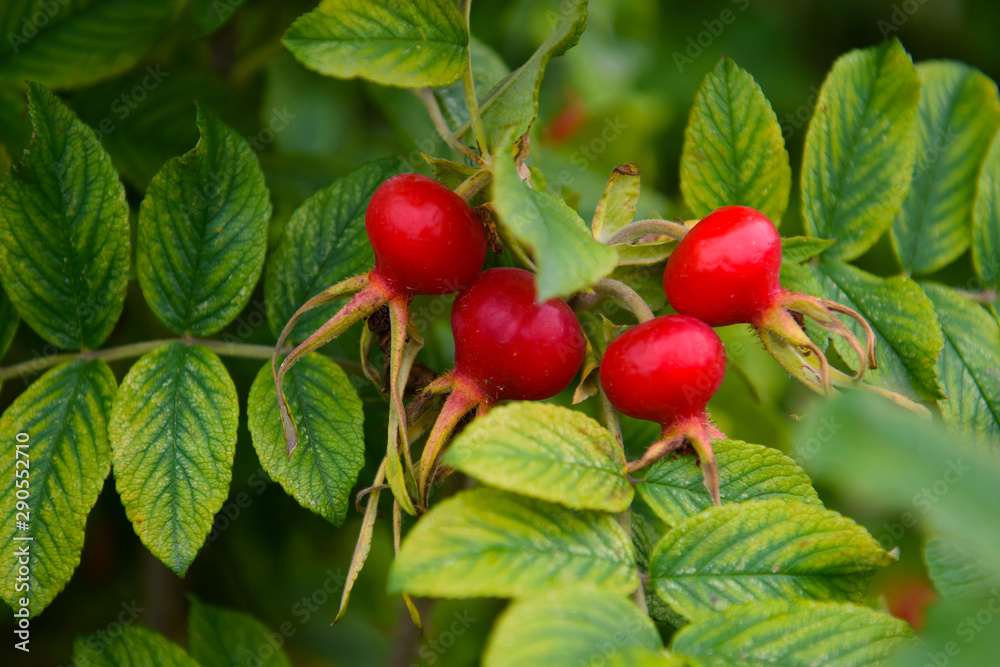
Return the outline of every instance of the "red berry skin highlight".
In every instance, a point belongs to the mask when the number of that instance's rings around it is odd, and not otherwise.
[[[669,257],[664,275],[664,289],[670,305],[679,313],[700,319],[712,326],[722,326],[740,323],[756,324],[782,293],[779,277],[782,255],[780,235],[771,221],[760,212],[746,206],[726,206],[716,210],[696,224],[682,239]]]
[[[554,298],[540,304],[536,302],[537,292],[533,273],[513,268],[494,268],[481,273],[456,299],[451,317],[456,349],[456,376],[475,384],[491,404],[501,400],[540,400],[554,396],[570,384],[583,362],[586,344],[580,324],[569,306],[562,299]]]
[[[366,231],[376,258],[375,273],[399,294],[449,294],[465,287],[475,278],[485,261],[488,244],[486,231],[478,215],[461,197],[440,183],[423,175],[408,173],[394,176],[383,183],[372,196],[365,214]]]
[[[608,346],[600,367],[600,381],[609,401],[621,412],[632,417],[655,422],[667,427],[691,418],[705,418],[705,405],[718,389],[725,375],[726,361],[724,346],[713,330],[701,320],[681,315],[668,315],[635,326],[617,338]]]

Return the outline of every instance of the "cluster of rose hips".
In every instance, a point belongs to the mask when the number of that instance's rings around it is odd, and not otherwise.
[[[402,451],[415,483],[416,509],[426,508],[428,493],[437,476],[439,455],[463,417],[475,409],[480,415],[501,400],[542,400],[567,388],[585,359],[586,341],[577,318],[567,304],[557,297],[538,304],[533,273],[522,269],[498,268],[481,271],[489,244],[482,220],[464,199],[431,178],[406,173],[389,179],[375,191],[366,212],[366,230],[377,262],[373,271],[332,286],[306,303],[288,323],[277,344],[274,371],[289,455],[296,445],[296,429],[283,394],[282,378],[295,362],[387,304],[390,312],[390,456]],[[719,504],[719,478],[710,440],[725,436],[709,422],[705,406],[723,380],[726,364],[724,346],[711,327],[745,322],[753,326],[766,346],[795,376],[828,393],[831,370],[821,351],[808,338],[794,315],[809,315],[822,326],[847,338],[865,364],[874,366],[873,342],[865,350],[832,311],[859,316],[836,304],[785,291],[780,286],[781,240],[772,222],[754,209],[729,205],[706,217],[681,239],[668,260],[663,284],[670,305],[680,314],[646,320],[608,344],[600,369],[600,383],[610,403],[623,414],[661,424],[663,437],[628,467],[631,472],[689,444],[697,452],[709,494]],[[407,417],[401,397],[408,371],[402,357],[409,330],[409,308],[415,294],[442,295],[458,291],[451,318],[455,344],[455,368],[423,388],[419,404],[434,396],[447,396],[429,435],[418,466],[414,469],[407,444]],[[350,302],[277,365],[277,354],[303,312],[350,294]]]

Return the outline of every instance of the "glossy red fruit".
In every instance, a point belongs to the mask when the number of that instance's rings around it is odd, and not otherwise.
[[[700,320],[682,315],[667,315],[635,326],[614,340],[605,352],[600,369],[600,380],[608,399],[620,412],[633,417],[658,423],[666,427],[692,419],[704,422],[706,404],[722,383],[726,366],[726,358],[723,344],[712,328]]]
[[[563,390],[572,380],[583,362],[586,344],[581,327],[573,312],[564,301],[555,297],[541,304],[537,303],[534,275],[528,271],[512,268],[495,268],[483,272],[456,298],[452,313],[452,326],[456,348],[456,376],[473,384],[492,402],[499,400],[538,400],[551,397]]]
[[[716,210],[696,224],[682,239],[669,257],[664,275],[664,289],[670,305],[679,313],[697,318],[712,326],[722,326],[740,323],[757,324],[768,309],[782,293],[779,276],[782,257],[780,236],[773,223],[760,212],[746,206],[726,206]]]
[[[440,183],[423,175],[408,173],[389,178],[374,193],[367,208],[365,219],[367,234],[375,255],[376,265],[375,273],[397,292],[403,294],[448,294],[459,290],[471,283],[482,267],[487,253],[487,233],[478,215],[461,197]]]

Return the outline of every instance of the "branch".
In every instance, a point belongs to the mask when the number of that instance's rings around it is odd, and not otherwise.
[[[633,242],[647,235],[657,235],[666,236],[679,241],[686,235],[688,229],[684,224],[666,220],[653,219],[632,222],[615,233],[606,241],[606,245],[612,245]]]
[[[467,146],[458,139],[448,126],[447,122],[444,118],[439,104],[432,90],[427,87],[412,91],[424,105],[438,133],[448,146],[458,153],[474,160],[479,164],[484,164],[482,159]]]

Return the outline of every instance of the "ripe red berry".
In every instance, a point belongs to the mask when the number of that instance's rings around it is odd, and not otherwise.
[[[367,234],[375,254],[376,264],[375,273],[399,293],[420,294],[448,294],[467,286],[482,268],[487,253],[487,236],[484,226],[475,211],[458,195],[437,181],[418,174],[406,173],[389,178],[374,193],[369,203],[365,218]]]
[[[513,268],[494,268],[481,273],[456,299],[452,313],[452,325],[456,349],[456,375],[475,384],[492,403],[498,400],[539,400],[553,396],[568,386],[583,362],[586,345],[581,327],[575,315],[564,301],[555,297],[541,304],[536,302],[537,293],[533,273]]]
[[[684,237],[670,255],[664,275],[664,289],[670,305],[679,313],[700,319],[712,326],[723,326],[738,323],[756,324],[782,292],[779,277],[782,256],[780,236],[772,222],[760,212],[744,206],[726,206],[718,209],[700,221]]]
[[[725,372],[726,358],[723,344],[710,326],[694,318],[681,315],[668,315],[635,326],[614,340],[605,351],[600,370],[601,384],[610,402],[621,412],[635,418],[653,421],[667,427],[691,418],[704,418],[706,404],[721,385]]]

